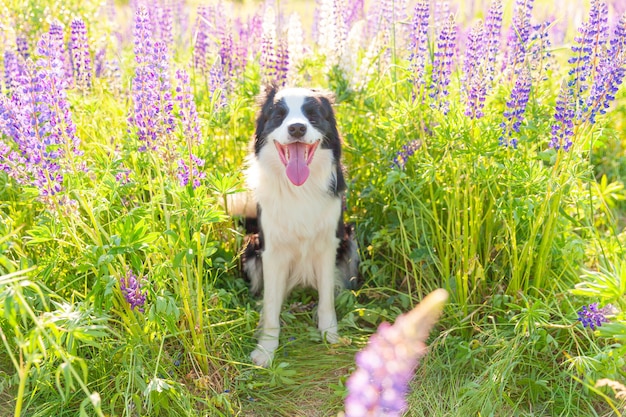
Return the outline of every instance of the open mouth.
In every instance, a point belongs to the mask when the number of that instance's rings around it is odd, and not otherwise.
[[[274,143],[278,151],[279,156],[286,169],[287,176],[292,183],[297,186],[301,186],[307,179],[309,175],[309,165],[320,142],[319,140],[311,144],[300,142],[294,142],[284,145],[283,145],[274,140]]]

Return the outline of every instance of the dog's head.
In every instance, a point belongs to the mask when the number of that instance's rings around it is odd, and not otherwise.
[[[301,186],[307,181],[310,173],[309,167],[315,159],[317,152],[321,149],[328,149],[332,151],[332,158],[337,170],[341,176],[339,167],[341,147],[331,100],[327,95],[316,90],[300,88],[288,88],[279,90],[271,86],[262,100],[262,106],[257,121],[255,137],[254,150],[257,157],[265,147],[272,148],[268,152],[275,152],[275,155],[285,168],[285,174],[294,185]],[[340,180],[335,175],[335,181]],[[336,189],[338,184],[334,184]]]

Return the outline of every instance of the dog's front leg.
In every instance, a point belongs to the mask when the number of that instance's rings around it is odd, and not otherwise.
[[[280,326],[280,313],[285,294],[287,277],[288,277],[289,266],[287,262],[281,258],[280,254],[270,252],[266,249],[263,254],[263,274],[264,278],[263,299],[263,310],[261,314],[261,331],[256,348],[251,354],[252,361],[259,366],[267,367],[273,358],[274,352],[278,346],[279,342]]]
[[[335,296],[335,250],[328,250],[323,255],[322,260],[316,269],[317,286],[319,295],[318,318],[318,327],[321,333],[323,339],[330,343],[337,343],[339,340],[336,313],[334,300]]]

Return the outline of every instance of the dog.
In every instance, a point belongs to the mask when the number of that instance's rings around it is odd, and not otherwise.
[[[279,344],[281,305],[292,289],[297,286],[311,286],[318,291],[318,327],[325,341],[336,344],[339,340],[334,302],[337,284],[353,289],[358,283],[359,256],[353,226],[345,224],[343,218],[346,184],[341,158],[342,147],[330,94],[313,89],[268,87],[256,120],[256,127],[247,161],[246,179],[249,193],[242,193],[229,199],[229,213],[246,217],[248,228],[255,223],[257,233],[249,236],[242,257],[243,271],[250,281],[252,293],[263,290],[262,312],[259,325],[260,331],[256,348],[250,355],[256,365],[265,367],[269,365]]]

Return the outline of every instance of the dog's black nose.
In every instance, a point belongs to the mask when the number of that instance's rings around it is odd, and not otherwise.
[[[288,134],[296,138],[300,138],[304,136],[306,132],[307,128],[305,124],[299,123],[295,123],[288,126]]]

